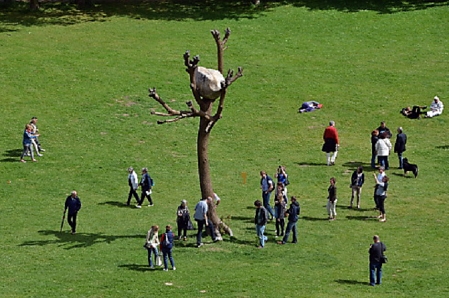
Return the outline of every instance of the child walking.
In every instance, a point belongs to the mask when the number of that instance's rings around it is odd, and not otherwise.
[[[168,271],[168,259],[169,259],[173,270],[176,270],[175,263],[172,254],[172,249],[174,245],[174,236],[172,232],[172,228],[171,225],[167,225],[165,233],[164,234],[163,233],[161,238],[160,245],[163,255],[164,269],[162,270],[167,271]]]
[[[328,187],[328,191],[329,195],[328,196],[327,211],[329,216],[328,219],[331,220],[335,220],[337,215],[336,211],[337,197],[337,189],[335,185],[336,184],[336,180],[333,176],[331,179],[330,177],[330,186]]]
[[[156,225],[151,227],[147,234],[146,243],[145,247],[148,251],[148,262],[150,269],[154,269],[153,261],[152,258],[152,254],[154,254],[155,263],[158,256],[158,251],[157,246],[161,243],[159,242],[158,233],[159,227]]]

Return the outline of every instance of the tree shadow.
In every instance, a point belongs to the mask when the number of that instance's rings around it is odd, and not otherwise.
[[[34,240],[26,241],[18,246],[35,246],[56,245],[60,246],[69,245],[63,249],[71,249],[91,246],[95,244],[102,243],[110,243],[118,239],[132,238],[136,238],[143,239],[144,235],[140,234],[138,235],[105,235],[101,233],[78,233],[74,235],[67,232],[62,232],[50,230],[41,230],[37,232],[44,236],[52,236],[58,239],[44,240]]]
[[[152,271],[156,271],[158,270],[156,266],[156,269],[151,269],[148,265],[136,264],[124,264],[122,265],[117,266],[121,268],[127,268],[125,269],[136,271],[143,272]],[[162,270],[162,267],[160,267],[160,270]]]
[[[369,282],[364,282],[353,280],[338,279],[334,281],[341,284],[345,284],[362,285],[369,285]]]
[[[98,205],[107,205],[123,208],[129,208],[134,207],[135,209],[134,205],[127,205],[126,203],[115,201],[108,201],[104,202],[98,203]]]
[[[191,1],[179,0],[158,1],[132,0],[96,0],[94,6],[87,6],[80,10],[72,1],[62,0],[58,1],[40,1],[40,9],[35,11],[29,11],[29,4],[24,1],[7,1],[10,5],[3,5],[0,15],[2,20],[0,24],[0,32],[11,32],[23,26],[61,25],[69,25],[86,22],[102,22],[114,16],[126,17],[137,19],[180,21],[189,19],[197,21],[206,21],[251,19],[263,16],[277,7],[285,6],[304,7],[310,10],[333,10],[351,13],[362,11],[374,11],[380,14],[388,14],[419,10],[435,7],[449,5],[449,0],[369,0],[365,1],[349,0],[262,0],[259,5],[253,5],[251,0],[229,0],[225,1],[219,0],[195,0]]]

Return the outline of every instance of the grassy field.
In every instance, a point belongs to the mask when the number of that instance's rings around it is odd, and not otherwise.
[[[286,6],[272,1],[255,8],[232,1],[217,8],[171,4],[124,5],[119,7],[103,5],[82,13],[69,6],[47,5],[44,10],[30,14],[19,6],[0,11],[0,60],[1,108],[0,227],[1,297],[379,297],[447,297],[449,272],[446,231],[449,222],[447,158],[449,151],[447,111],[435,119],[409,120],[399,114],[400,109],[412,104],[428,105],[436,94],[449,105],[449,10],[446,2],[400,5],[339,4],[296,2]],[[210,154],[214,188],[223,200],[219,208],[237,237],[195,248],[194,232],[187,242],[177,243],[174,252],[177,271],[148,270],[143,242],[150,225],[175,225],[175,213],[180,200],[187,199],[192,210],[200,196],[195,149],[198,119],[186,119],[174,124],[157,125],[151,110],[163,111],[148,95],[147,88],[152,87],[176,109],[185,109],[185,101],[192,99],[181,55],[187,50],[200,55],[202,66],[216,67],[215,45],[209,31],[229,27],[233,30],[225,55],[225,69],[243,66],[245,75],[229,88],[223,116],[211,133]],[[278,165],[286,165],[290,180],[289,195],[297,195],[302,206],[298,245],[275,245],[273,222],[267,226],[268,243],[262,251],[255,247],[253,200],[260,199],[259,170],[266,170],[273,176]],[[419,178],[403,177],[394,154],[390,155],[390,188],[386,206],[389,221],[380,223],[374,218],[370,161],[370,132],[384,120],[393,132],[401,125],[408,137],[406,157],[421,168]],[[156,183],[153,196],[155,207],[138,209],[125,206],[128,189],[126,168],[147,167]],[[32,116],[38,116],[44,153],[37,163],[19,163],[23,128]],[[368,286],[368,247],[376,233],[388,247],[389,262],[384,268],[384,284],[374,288]],[[59,231],[64,199],[75,188],[82,201],[77,235]],[[322,133],[329,120],[336,121],[342,143],[336,167],[325,167],[325,154],[321,152]],[[352,172],[359,164],[365,166],[366,182],[362,191],[362,210],[347,210],[350,197],[349,180]],[[336,176],[338,189],[338,220],[328,223],[325,209],[328,180]],[[321,111],[303,114],[296,113],[303,101],[316,100],[325,105]],[[249,174],[244,185],[241,173]]]

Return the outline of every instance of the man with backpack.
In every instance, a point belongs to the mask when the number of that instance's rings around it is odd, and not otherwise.
[[[150,204],[147,206],[153,206],[153,202],[151,196],[152,191],[153,181],[148,173],[148,169],[143,167],[142,172],[142,177],[139,186],[141,186],[141,197],[140,201],[136,207],[140,209],[142,204],[144,201],[147,197]]]
[[[274,189],[274,185],[273,181],[271,177],[267,175],[266,171],[260,171],[261,180],[260,183],[262,191],[262,200],[264,208],[271,214],[270,220],[272,220],[274,216],[274,213],[270,205],[270,197],[271,193]]]

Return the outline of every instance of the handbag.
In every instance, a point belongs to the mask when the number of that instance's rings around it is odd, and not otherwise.
[[[380,259],[381,263],[387,263],[388,261],[388,260],[387,256],[383,255],[382,255]]]
[[[155,261],[156,266],[162,266],[162,259],[161,255],[157,255]]]

